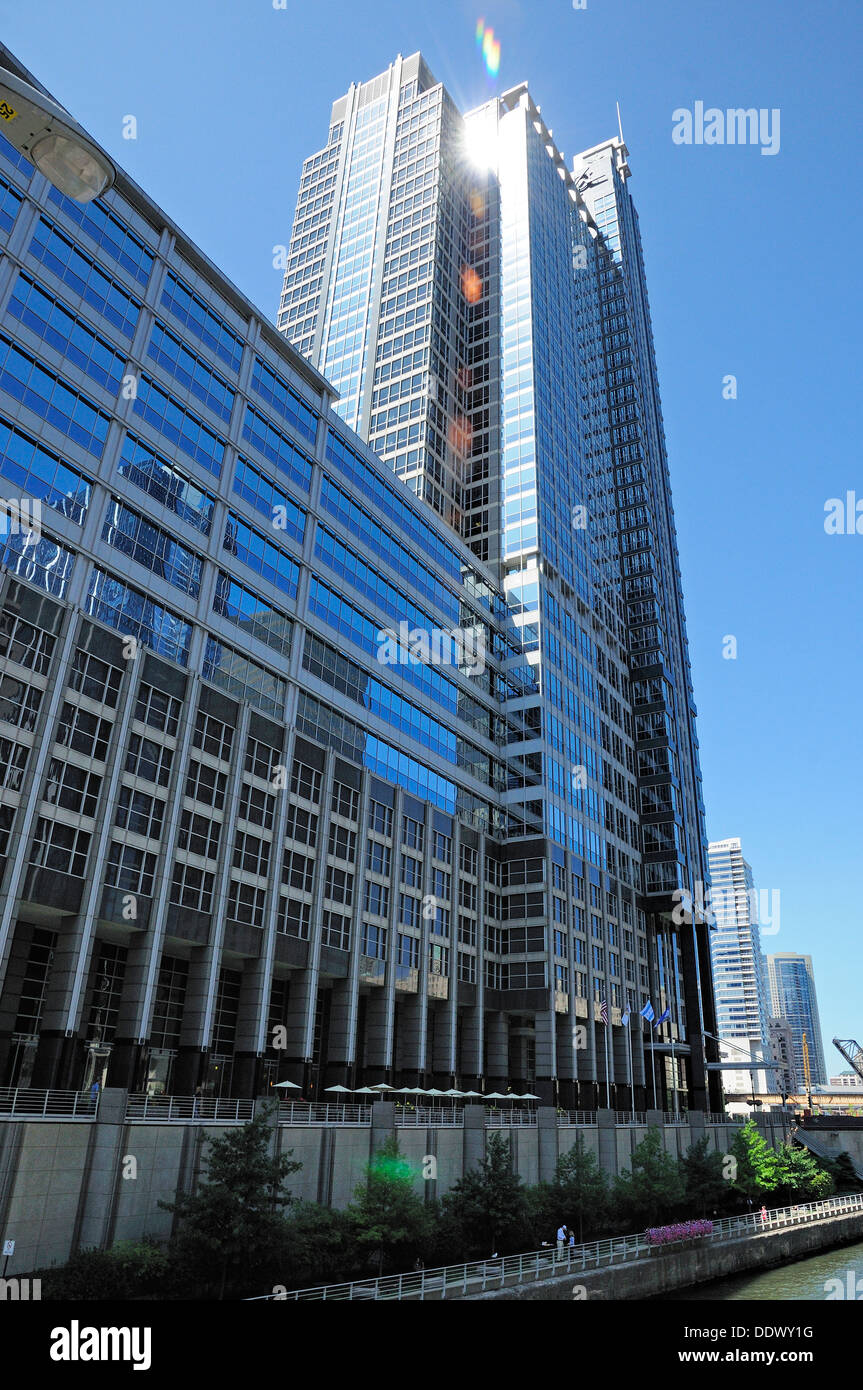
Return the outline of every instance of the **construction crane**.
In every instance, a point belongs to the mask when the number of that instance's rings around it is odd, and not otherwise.
[[[854,1039],[842,1040],[834,1037],[833,1044],[852,1068],[855,1073],[863,1080],[863,1047]]]
[[[804,1075],[807,1093],[808,1106],[811,1113],[812,1108],[811,1083],[811,1075],[807,1035],[805,1030],[802,1035],[802,1048]]]

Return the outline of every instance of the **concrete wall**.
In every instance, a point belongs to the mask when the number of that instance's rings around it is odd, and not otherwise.
[[[206,1139],[224,1134],[232,1125],[199,1123],[126,1123],[126,1091],[107,1089],[102,1093],[98,1120],[0,1120],[0,1237],[17,1241],[7,1272],[11,1276],[68,1259],[77,1249],[145,1236],[168,1237],[173,1218],[157,1205],[194,1189],[206,1166]],[[386,1102],[375,1102],[372,1126],[277,1126],[274,1142],[304,1166],[287,1183],[295,1197],[344,1209],[375,1150],[395,1131],[403,1152],[418,1171],[429,1170],[424,1192],[430,1199],[444,1195],[467,1171],[481,1161],[489,1133],[482,1106],[465,1107],[464,1127],[394,1128],[395,1106]],[[599,1112],[596,1126],[559,1126],[554,1109],[539,1108],[536,1125],[506,1127],[498,1131],[511,1140],[514,1167],[527,1185],[552,1178],[557,1159],[581,1138],[610,1175],[629,1167],[633,1148],[646,1136],[646,1126],[615,1126],[613,1111]],[[665,1126],[656,1113],[667,1152],[680,1155],[705,1130],[698,1116],[691,1125]],[[727,1153],[736,1127],[710,1125],[706,1129],[714,1148]],[[783,1134],[762,1123],[762,1131],[771,1142],[780,1143]]]

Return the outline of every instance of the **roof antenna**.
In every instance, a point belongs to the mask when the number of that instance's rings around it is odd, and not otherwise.
[[[623,138],[621,116],[619,102],[616,102],[617,115],[619,131],[621,143],[625,143]]]

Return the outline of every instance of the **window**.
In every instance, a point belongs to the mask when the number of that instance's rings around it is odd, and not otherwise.
[[[364,910],[371,915],[380,916],[386,916],[389,909],[389,890],[387,886],[366,880],[365,889]]]
[[[435,831],[433,841],[433,854],[435,858],[447,864],[451,863],[452,845],[452,838],[441,832]]]
[[[180,713],[182,709],[181,701],[150,685],[142,682],[138,691],[134,718],[171,736],[176,736],[178,730]]]
[[[234,730],[218,719],[199,710],[196,716],[195,732],[193,736],[193,746],[213,757],[226,762],[230,761]]]
[[[174,866],[170,898],[172,902],[184,907],[208,913],[212,910],[212,898],[215,878],[213,873],[204,871],[179,861]]]
[[[314,846],[317,841],[317,833],[318,817],[312,813],[300,807],[289,804],[287,810],[285,832],[286,839],[291,839],[303,844]]]
[[[334,782],[332,791],[331,808],[332,813],[354,822],[357,820],[359,805],[359,792],[353,788],[339,782]]]
[[[222,826],[221,822],[213,820],[196,812],[185,810],[182,813],[178,837],[178,847],[203,858],[215,860],[217,858]]]
[[[297,851],[285,851],[283,858],[283,871],[282,882],[299,891],[311,893],[312,887],[314,866],[315,860]]]
[[[72,669],[68,683],[70,689],[84,695],[90,699],[112,707],[116,706],[123,673],[118,669],[88,654],[79,648],[75,653]]]
[[[333,857],[353,861],[355,853],[356,841],[356,833],[331,821],[329,830],[328,853]]]
[[[372,799],[369,805],[369,812],[368,821],[369,829],[385,836],[390,836],[392,832],[393,813],[392,808]]]
[[[161,786],[168,786],[173,755],[172,750],[152,740],[144,738],[136,734],[131,734],[129,741],[125,766],[126,772]]]
[[[424,827],[423,822],[404,815],[402,838],[406,846],[422,853],[424,844]]]
[[[386,960],[387,929],[364,922],[362,930],[362,950],[363,954],[374,959]]]
[[[369,841],[367,847],[367,870],[382,875],[388,875],[390,871],[391,851],[389,847],[383,845],[376,841]]]
[[[134,790],[126,785],[120,786],[115,822],[118,827],[151,839],[158,840],[161,836],[165,805],[164,801],[145,792]]]
[[[321,772],[295,760],[292,767],[290,791],[301,798],[310,801],[316,802],[320,799],[321,779]]]
[[[37,820],[30,860],[31,864],[78,877],[84,877],[91,836],[90,832],[41,817]]]
[[[114,840],[111,844],[105,874],[105,881],[107,885],[115,887],[124,892],[139,893],[148,897],[152,896],[157,855]]]

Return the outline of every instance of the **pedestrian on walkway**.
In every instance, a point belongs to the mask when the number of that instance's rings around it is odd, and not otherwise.
[[[768,1219],[768,1214],[767,1210],[766,1205],[763,1204],[761,1210],[761,1218],[762,1224],[766,1224]]]
[[[568,1245],[573,1249],[575,1245],[575,1236],[574,1229],[569,1229]]]
[[[557,1246],[558,1256],[562,1255],[562,1254],[567,1236],[567,1228],[562,1224],[557,1231]]]

